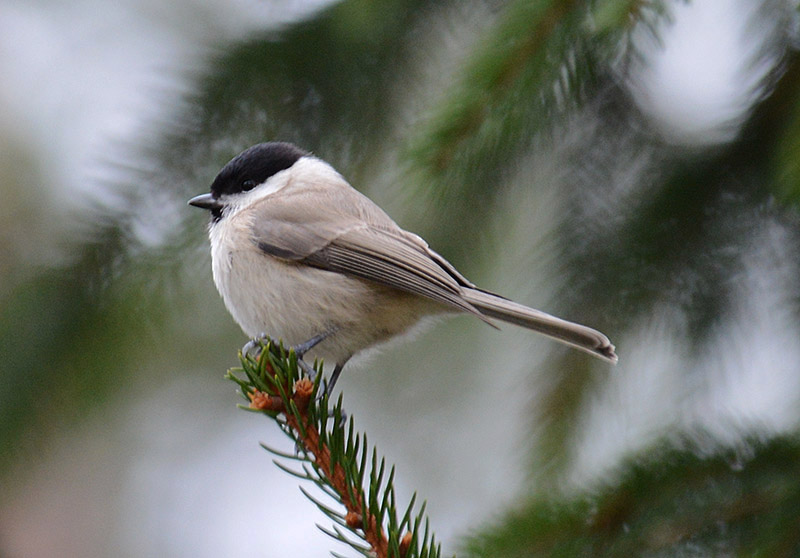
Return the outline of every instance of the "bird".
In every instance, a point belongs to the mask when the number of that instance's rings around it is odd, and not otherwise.
[[[537,332],[613,364],[618,360],[614,346],[602,332],[525,306],[474,285],[417,235],[403,229],[376,204],[353,187],[329,163],[289,142],[270,141],[249,147],[226,163],[211,184],[210,192],[190,198],[189,205],[210,211],[208,234],[210,242],[213,280],[229,312],[249,338],[258,339],[268,334],[295,348],[302,362],[304,355],[335,364],[326,388],[332,390],[345,364],[355,355],[406,333],[428,316],[471,315],[496,328],[495,321],[506,322]]]

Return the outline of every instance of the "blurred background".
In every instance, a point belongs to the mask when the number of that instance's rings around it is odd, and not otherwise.
[[[420,234],[474,282],[516,300],[600,329],[616,343],[621,362],[615,368],[508,325],[498,332],[467,316],[436,324],[409,343],[393,345],[347,368],[339,384],[347,411],[397,470],[399,496],[427,499],[432,528],[448,553],[463,556],[609,555],[683,556],[800,556],[800,222],[800,70],[797,2],[790,0],[645,1],[637,0],[382,0],[76,1],[0,0],[0,533],[0,557],[171,556],[321,556],[346,551],[314,527],[327,522],[299,492],[295,480],[276,469],[259,441],[291,451],[271,420],[237,410],[235,386],[222,377],[246,339],[227,313],[212,284],[205,213],[186,206],[187,198],[205,192],[221,166],[245,147],[266,140],[293,141],[328,161],[405,227]]]

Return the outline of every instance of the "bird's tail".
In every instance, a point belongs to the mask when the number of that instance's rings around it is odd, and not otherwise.
[[[478,289],[464,288],[463,293],[465,299],[487,317],[493,318],[527,328],[584,351],[616,365],[618,358],[615,352],[615,347],[605,335],[591,328],[564,320]]]

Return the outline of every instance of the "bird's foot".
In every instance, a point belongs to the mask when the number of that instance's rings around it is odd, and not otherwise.
[[[308,340],[290,348],[294,351],[298,358],[298,365],[306,374],[312,382],[315,382],[317,377],[317,371],[310,365],[303,360],[304,355],[335,332],[335,329],[332,329],[315,336]]]
[[[323,391],[320,397],[326,395],[331,397],[335,385],[343,369],[344,364],[337,363],[334,368],[329,380],[324,381]]]
[[[244,344],[241,350],[243,356],[252,356],[257,359],[260,355],[263,343],[270,339],[267,334],[262,332]],[[333,333],[333,330],[315,336],[307,341],[291,347],[290,350],[294,351],[301,361],[305,354]],[[300,365],[305,370],[307,365]]]
[[[306,373],[312,382],[316,382],[317,378],[317,371],[311,366],[303,360],[303,355],[334,333],[336,329],[331,329],[291,348],[298,356],[297,364]],[[321,402],[324,397],[330,397],[343,368],[343,364],[336,363],[334,369],[329,380],[322,380],[323,384],[323,389],[318,393],[316,398],[317,402]],[[346,424],[348,414],[341,408],[337,420],[340,425]],[[333,417],[337,415],[333,410],[329,410],[329,416]]]
[[[267,334],[262,332],[243,345],[241,352],[244,357],[251,356],[257,360],[261,354],[263,342],[268,339]]]
[[[304,342],[291,347],[290,350],[294,351],[298,358],[297,362],[302,371],[307,375],[312,382],[315,382],[317,378],[317,371],[303,359],[304,355],[330,336],[337,330],[332,328]],[[242,347],[241,352],[245,357],[250,356],[258,360],[261,353],[263,342],[270,338],[264,333],[260,333],[255,338],[251,339]],[[317,396],[320,400],[325,394],[330,396],[339,377],[343,368],[343,364],[337,363],[333,371],[329,380],[323,380],[323,391]]]
[[[333,330],[330,330],[315,336],[308,340],[292,347],[292,350],[297,354],[298,358],[302,359],[305,354],[327,338],[333,333]]]

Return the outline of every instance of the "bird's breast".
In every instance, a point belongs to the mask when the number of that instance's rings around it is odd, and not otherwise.
[[[412,327],[421,317],[437,311],[438,307],[426,299],[391,288],[350,276],[276,258],[261,252],[246,238],[236,236],[237,231],[231,230],[212,236],[212,264],[214,281],[230,313],[248,336],[253,337],[264,333],[292,347],[322,333],[333,332],[330,338],[319,345],[309,358],[322,358],[327,362],[344,362],[359,351],[384,341]]]

